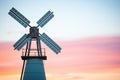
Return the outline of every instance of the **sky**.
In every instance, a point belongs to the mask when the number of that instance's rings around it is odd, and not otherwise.
[[[13,7],[15,8],[27,18],[31,22],[30,25],[33,26],[37,26],[36,22],[48,11],[53,11],[54,17],[54,18],[49,21],[43,28],[39,28],[40,33],[44,32],[58,44],[62,47],[62,52],[57,55],[52,52],[48,47],[43,44],[41,45],[46,48],[48,59],[49,60],[44,61],[44,63],[46,74],[47,80],[102,80],[120,80],[120,4],[119,6],[120,2],[119,0],[58,0],[50,0],[52,1],[46,0],[36,0],[32,1],[28,0],[1,0],[0,3],[0,26],[1,24],[0,31],[0,80],[13,80],[20,79],[20,77],[22,65],[21,55],[22,51],[20,51],[14,50],[13,45],[20,37],[26,33],[27,35],[29,32],[29,27],[25,28],[15,20],[9,15],[8,14],[9,10]]]

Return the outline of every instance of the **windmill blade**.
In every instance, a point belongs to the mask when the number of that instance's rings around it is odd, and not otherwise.
[[[31,40],[30,36],[29,38],[25,39],[17,48],[17,50],[20,50],[27,42]]]
[[[49,21],[54,17],[53,12],[49,11],[44,15],[44,16],[37,21],[38,26],[42,27]]]
[[[40,41],[41,39],[42,41],[43,42],[52,50],[57,54],[61,51],[61,47],[60,47],[50,38],[44,33],[39,37]]]
[[[27,38],[27,34],[25,34],[12,46],[16,48],[18,46],[19,46],[22,41]]]
[[[21,24],[23,26],[26,28],[28,26],[32,27],[29,25],[30,21],[26,18],[19,12],[14,8],[12,8],[9,12],[8,14]]]
[[[52,50],[57,54],[60,52],[56,50],[55,47],[50,44],[46,39],[41,36],[38,38],[43,41],[41,42],[43,42]]]
[[[30,42],[31,37],[30,37],[26,34],[25,34],[13,45],[15,49],[20,50],[29,40]]]
[[[57,44],[49,37],[44,33],[41,35],[44,36],[47,40],[48,41],[54,45],[58,50],[61,50],[61,47]]]

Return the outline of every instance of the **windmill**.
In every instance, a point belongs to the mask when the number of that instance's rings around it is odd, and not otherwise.
[[[24,54],[21,57],[23,61],[23,65],[22,69],[21,76],[20,80],[46,80],[46,77],[44,67],[43,60],[47,60],[46,51],[45,53],[45,48],[42,48],[41,45],[41,41],[48,46],[51,50],[57,54],[61,51],[61,47],[57,44],[49,37],[44,33],[39,33],[39,25],[42,28],[44,25],[54,17],[53,12],[49,11],[42,17],[37,21],[38,26],[33,26],[29,25],[30,23],[30,21],[26,18],[19,12],[14,8],[12,8],[9,12],[8,14],[21,24],[22,26],[26,28],[28,26],[30,27],[29,32],[29,34],[25,34],[13,45],[14,49],[21,50],[26,44],[26,47],[22,53]],[[32,41],[35,41],[36,43],[36,48],[32,49],[31,47],[32,45]],[[37,55],[30,55],[34,53]]]

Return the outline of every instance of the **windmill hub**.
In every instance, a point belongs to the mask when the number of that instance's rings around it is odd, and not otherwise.
[[[30,27],[30,36],[33,38],[37,38],[39,35],[39,28],[35,27]]]

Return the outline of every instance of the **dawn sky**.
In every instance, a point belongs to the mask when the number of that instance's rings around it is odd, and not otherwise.
[[[46,46],[42,43],[42,46],[46,48],[48,59],[47,61],[44,61],[47,80],[120,80],[120,1],[118,0],[58,0],[33,0],[35,1],[29,0],[1,0],[0,3],[0,58],[0,80],[19,80],[20,78],[21,71],[22,65],[21,55],[22,51],[20,51],[14,50],[13,45],[20,37],[26,33],[29,33],[29,27],[25,28],[15,20],[9,15],[8,14],[9,10],[13,7],[15,8],[21,13],[28,19],[31,21],[30,25],[35,26],[37,26],[36,22],[49,10],[54,12],[54,18],[49,21],[43,28],[39,28],[40,33],[44,32],[62,47],[62,49],[61,53],[57,55],[53,52]]]

